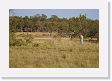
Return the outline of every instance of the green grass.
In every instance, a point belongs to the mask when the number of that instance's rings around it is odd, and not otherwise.
[[[73,40],[57,38],[52,38],[54,39],[33,39],[32,43],[26,46],[14,46],[10,47],[9,52],[9,64],[10,68],[98,68],[99,66],[99,47],[98,43],[84,42],[84,45],[81,45],[79,41],[80,40]]]

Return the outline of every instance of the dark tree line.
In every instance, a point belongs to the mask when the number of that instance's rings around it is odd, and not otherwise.
[[[66,35],[67,36],[74,37],[79,35],[80,34],[84,35],[86,37],[95,38],[93,37],[98,38],[99,36],[99,20],[93,20],[86,17],[86,15],[80,15],[79,17],[65,18],[59,18],[58,16],[54,15],[53,15],[49,18],[44,14],[36,14],[36,15],[28,17],[28,16],[23,17],[21,16],[9,16],[9,30],[12,32],[47,32],[51,33],[54,32],[58,33],[58,35],[62,36]]]

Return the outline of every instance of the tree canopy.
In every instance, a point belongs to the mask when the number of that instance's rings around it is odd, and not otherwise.
[[[85,13],[85,15],[80,15],[79,17],[63,18],[59,18],[58,16],[54,15],[53,15],[49,18],[44,14],[37,14],[33,16],[28,17],[30,16],[21,17],[23,16],[9,16],[9,30],[12,32],[48,32],[50,33],[55,32],[59,34],[61,36],[72,36],[74,37],[79,35],[80,34],[84,35],[86,37],[92,37],[90,38],[97,37],[98,39],[99,35],[99,20],[95,20],[87,18]]]

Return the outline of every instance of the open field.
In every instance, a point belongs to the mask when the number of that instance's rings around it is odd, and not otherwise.
[[[51,36],[49,32],[17,32],[16,35],[17,37],[21,37],[28,34],[32,35],[33,38],[50,38],[58,34],[56,33],[52,33]]]
[[[67,38],[51,38],[49,39],[49,34],[50,33],[30,33],[33,37],[32,43],[31,43],[26,46],[11,46],[9,50],[9,62],[10,68],[98,68],[99,66],[99,45],[98,43],[94,43],[85,41],[84,44],[85,45],[81,45],[79,40],[75,39],[71,40]],[[20,38],[23,39],[24,34],[22,33],[16,33],[16,37],[20,39]],[[46,38],[48,38],[48,39],[45,39]]]

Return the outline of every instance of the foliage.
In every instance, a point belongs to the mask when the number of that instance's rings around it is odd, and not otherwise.
[[[48,17],[44,14],[40,15],[41,14],[36,14],[36,15],[28,17],[28,16],[23,17],[19,16],[10,16],[9,19],[9,27],[10,27],[9,29],[14,32],[48,32],[52,34],[53,32],[57,32],[58,34],[59,35],[63,37],[65,36],[72,37],[70,36],[74,37],[80,35],[78,34],[82,34],[86,37],[94,38],[95,37],[100,37],[98,36],[99,34],[99,20],[95,20],[87,18],[86,15],[80,15],[79,17],[63,18],[59,18],[58,16],[54,15],[51,16],[51,18],[46,18]]]
[[[25,39],[26,44],[32,43],[33,39],[32,35],[27,33],[28,34],[24,36],[24,41]]]
[[[33,38],[30,34],[24,35],[23,34],[23,39],[18,39],[14,32],[9,32],[9,45],[12,46],[26,46],[31,43],[32,43],[33,39]]]
[[[14,46],[15,44],[15,39],[16,41],[15,36],[14,32],[9,31],[9,44],[10,46]]]
[[[22,46],[24,43],[22,39],[17,39],[15,38],[15,34],[14,33],[10,33],[9,36],[10,36],[9,39],[9,45],[12,46]]]

